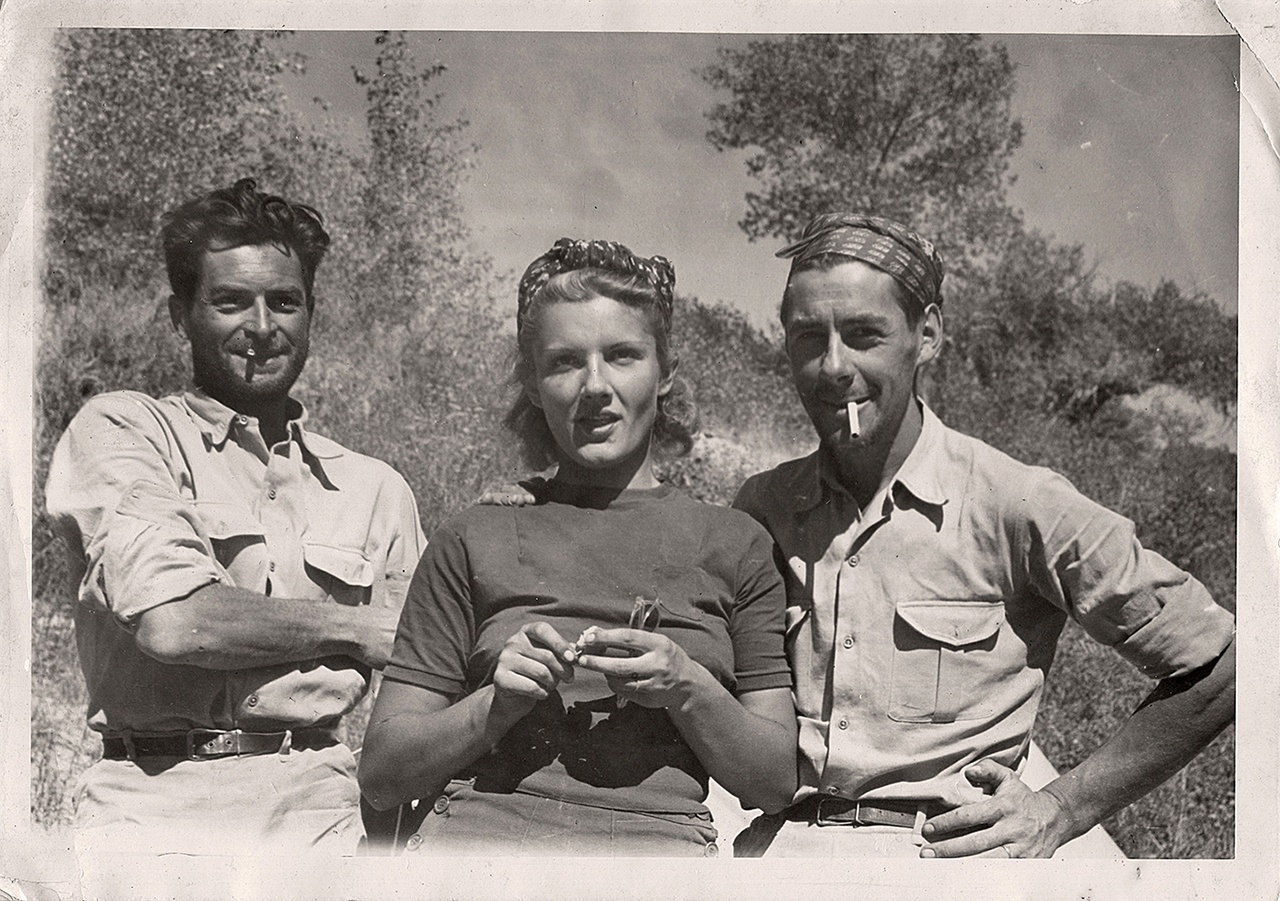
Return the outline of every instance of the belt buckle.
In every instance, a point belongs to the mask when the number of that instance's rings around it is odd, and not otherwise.
[[[874,823],[865,821],[862,816],[862,804],[860,800],[856,801],[852,812],[853,814],[853,821],[857,826],[877,825]]]
[[[229,756],[238,753],[239,745],[238,739],[240,730],[223,731],[219,730],[195,729],[188,731],[185,736],[186,752],[186,758],[190,760],[199,760],[217,757]],[[226,748],[206,748],[212,743],[220,740],[226,743]],[[197,736],[203,739],[197,744]]]
[[[824,805],[828,802],[834,800],[844,801],[845,799],[822,797],[818,800],[815,818],[815,823],[820,826],[851,825],[850,821],[847,817],[847,810],[843,817],[839,814],[825,814]],[[853,825],[859,825],[856,812],[857,808],[855,801]]]

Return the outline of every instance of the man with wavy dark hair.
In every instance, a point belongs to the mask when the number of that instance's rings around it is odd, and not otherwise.
[[[250,178],[180,205],[163,218],[162,240],[172,293],[168,303],[173,325],[191,346],[192,386],[184,393],[156,399],[130,390],[94,396],[76,416],[54,452],[47,493],[49,511],[68,545],[76,591],[76,630],[89,696],[88,726],[103,737],[103,758],[81,777],[75,819],[77,849],[82,852],[239,853],[316,848],[351,854],[361,834],[354,759],[336,735],[340,719],[366,695],[372,670],[386,664],[410,574],[425,546],[414,500],[405,480],[388,466],[307,430],[304,409],[289,393],[307,361],[316,270],[330,242],[318,212],[259,190]]]

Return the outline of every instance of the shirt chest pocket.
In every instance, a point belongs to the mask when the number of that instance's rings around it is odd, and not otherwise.
[[[990,716],[994,709],[992,686],[1002,673],[994,651],[1004,619],[1003,600],[949,600],[932,598],[899,602],[896,608],[893,627],[893,653],[887,713],[892,720],[916,723],[944,723]]]
[[[311,581],[322,588],[330,599],[342,604],[353,606],[367,604],[371,601],[372,587],[375,581],[374,567],[361,550],[351,548],[305,541],[303,548],[307,574]]]
[[[228,574],[237,587],[260,592],[264,591],[268,568],[265,533],[261,524],[248,510],[233,504],[201,500],[196,502],[199,518],[210,540],[214,554],[219,564]]]

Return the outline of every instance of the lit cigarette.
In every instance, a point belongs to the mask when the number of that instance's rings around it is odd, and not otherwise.
[[[246,382],[251,381],[255,373],[256,351],[251,347],[245,350],[246,359],[245,378]]]
[[[849,432],[851,438],[857,438],[860,433],[860,426],[856,402],[851,401],[846,404],[848,414]]]

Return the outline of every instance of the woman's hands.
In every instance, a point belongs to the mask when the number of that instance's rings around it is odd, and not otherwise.
[[[494,706],[501,705],[505,712],[515,712],[521,717],[553,692],[561,682],[572,682],[575,645],[566,640],[551,626],[544,622],[534,622],[525,625],[508,639],[499,655],[493,676]]]
[[[576,665],[603,674],[611,690],[620,698],[649,708],[678,708],[715,680],[706,669],[691,659],[681,647],[664,635],[629,628],[607,629],[591,627],[578,639]]]

